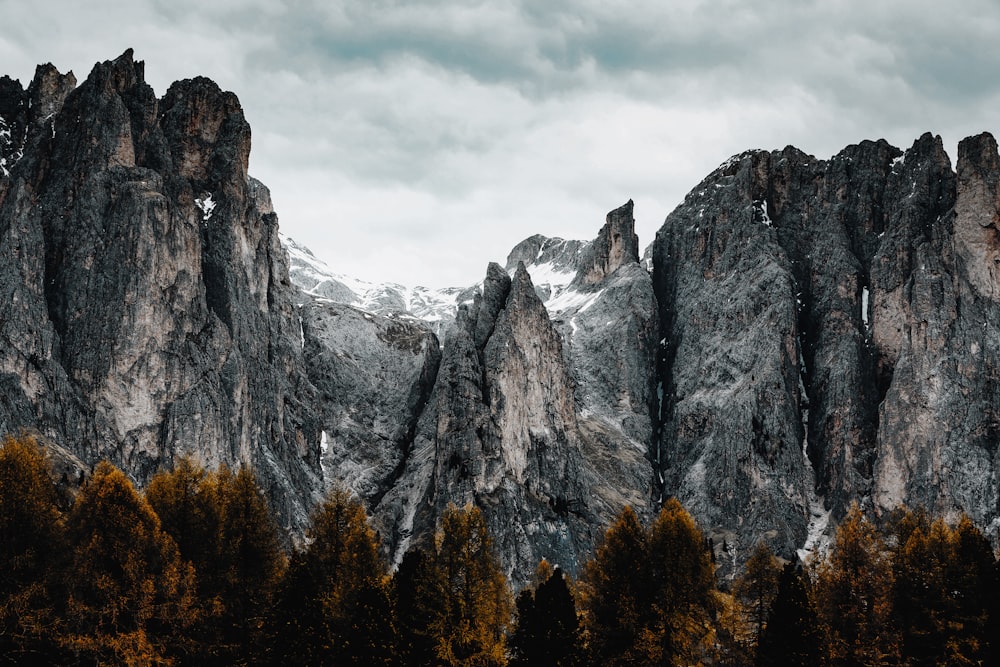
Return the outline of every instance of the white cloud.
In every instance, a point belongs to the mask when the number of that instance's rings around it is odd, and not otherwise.
[[[790,143],[822,159],[859,140],[884,137],[905,149],[925,129],[942,134],[951,152],[961,136],[995,128],[1000,58],[993,41],[1000,30],[1000,8],[988,0],[970,0],[962,10],[929,0],[854,0],[742,2],[588,0],[584,2],[347,0],[335,3],[226,0],[206,5],[189,0],[76,3],[7,0],[0,60],[26,83],[36,63],[49,61],[83,78],[94,62],[115,57],[131,45],[146,63],[147,78],[161,96],[171,80],[205,74],[240,96],[255,136],[250,171],[270,185],[283,228],[339,270],[371,280],[467,285],[481,277],[489,260],[502,261],[513,244],[532,233],[592,238],[607,211],[633,197],[643,245],[685,193],[727,156],[751,147],[778,149]]]

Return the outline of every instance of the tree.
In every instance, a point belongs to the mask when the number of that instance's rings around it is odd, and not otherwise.
[[[184,634],[197,620],[194,598],[194,572],[192,567],[181,559],[175,543],[162,529],[158,517],[121,471],[103,461],[79,493],[70,513],[68,524],[70,563],[64,582],[66,597],[65,621],[67,630],[65,641],[69,648],[97,662],[133,665],[168,661],[169,655],[185,648]]]
[[[224,466],[211,477],[220,512],[217,553],[213,586],[218,588],[217,611],[211,618],[215,631],[219,663],[224,664],[245,664],[260,652],[261,633],[272,598],[285,567],[285,557],[280,544],[277,527],[272,514],[252,472],[244,467],[234,475]]]
[[[199,586],[203,592],[210,590],[216,592],[209,575],[217,564],[219,548],[221,509],[214,476],[187,456],[175,460],[172,470],[158,473],[151,480],[145,491],[147,500],[160,519],[162,527],[176,542],[183,558],[193,563],[199,576]]]
[[[771,607],[778,590],[779,579],[782,569],[770,548],[765,542],[759,541],[751,552],[741,575],[733,584],[733,595],[737,600],[744,616],[744,622],[749,631],[747,651],[750,656],[755,655],[769,616]]]
[[[939,519],[931,523],[925,512],[918,510],[913,512],[903,511],[892,527],[896,543],[893,555],[893,593],[894,609],[902,637],[902,654],[905,662],[912,665],[963,664],[990,664],[992,657],[991,607],[998,592],[994,558],[989,543],[968,518],[963,516],[955,530]]]
[[[446,580],[436,565],[434,553],[429,553],[419,548],[411,548],[405,554],[392,579],[391,588],[398,631],[396,654],[401,665],[430,665],[436,663],[437,641],[434,628],[436,620],[445,617]]]
[[[718,607],[715,589],[714,569],[709,551],[705,547],[704,537],[691,516],[676,499],[671,498],[664,505],[651,527],[648,543],[654,601],[657,616],[665,620],[658,649],[663,652],[657,658],[666,662],[681,660],[687,664],[705,661],[705,652],[713,642],[713,623]]]
[[[344,490],[334,490],[313,516],[312,527],[307,536],[308,546],[295,554],[280,588],[274,625],[276,630],[275,653],[279,663],[319,665],[330,664],[376,665],[390,663],[395,642],[395,632],[385,580],[386,568],[380,556],[378,539],[368,524],[364,507]]]
[[[535,590],[527,588],[517,596],[517,623],[511,638],[511,666],[527,667],[536,666],[570,667],[578,664],[580,644],[579,622],[574,599],[561,569],[557,567]]]
[[[756,654],[756,664],[762,667],[815,667],[823,664],[823,635],[817,615],[809,594],[809,581],[800,563],[796,560],[785,565],[780,575],[777,592],[769,610],[768,619],[762,629]]]
[[[234,475],[225,465],[210,473],[186,458],[180,458],[169,472],[158,473],[150,482],[146,495],[162,522],[163,527],[178,543],[182,555],[193,563],[197,573],[199,604],[204,618],[192,634],[199,647],[199,664],[245,664],[257,653],[263,625],[272,601],[272,596],[285,566],[285,560],[273,516],[252,472],[243,468]]]
[[[58,650],[55,643],[55,614],[51,589],[53,572],[58,566],[57,558],[64,552],[65,538],[61,514],[47,459],[33,438],[24,436],[18,438],[7,437],[0,445],[0,660],[14,664],[58,662]]]
[[[816,598],[818,615],[826,631],[829,656],[834,663],[853,665],[878,665],[895,663],[899,654],[899,638],[894,624],[891,595],[894,580],[891,565],[884,543],[872,524],[854,503],[838,529],[830,556],[817,568]]]
[[[477,665],[488,666],[505,664],[505,635],[511,620],[513,602],[510,590],[489,536],[485,520],[479,509],[471,506],[460,509],[450,505],[444,512],[437,544],[436,564],[443,576],[444,596],[441,616],[432,622],[431,628],[437,640],[437,659],[445,665]]]
[[[651,579],[649,567],[646,533],[632,507],[626,507],[607,530],[592,559],[585,564],[582,579],[584,620],[589,639],[590,662],[594,664],[619,665],[642,664],[634,653],[643,635],[653,623]]]

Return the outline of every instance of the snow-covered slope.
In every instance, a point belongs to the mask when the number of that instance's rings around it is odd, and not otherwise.
[[[308,249],[283,234],[281,240],[289,255],[289,275],[294,284],[310,296],[352,306],[364,311],[385,316],[408,316],[428,323],[439,335],[454,318],[459,302],[472,299],[476,287],[431,289],[419,286],[412,287],[394,283],[371,283],[337,273]]]

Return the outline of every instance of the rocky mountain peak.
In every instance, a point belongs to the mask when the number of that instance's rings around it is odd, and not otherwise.
[[[222,91],[216,83],[203,76],[176,82],[170,86],[161,104],[161,121],[171,154],[179,174],[190,181],[196,190],[203,190],[211,193],[240,186],[246,182],[251,138],[250,128],[244,117],[239,101],[233,93]]]
[[[579,272],[574,283],[591,286],[601,282],[624,264],[638,262],[640,253],[638,238],[634,230],[633,201],[629,200],[626,204],[608,213],[605,224],[580,261]]]

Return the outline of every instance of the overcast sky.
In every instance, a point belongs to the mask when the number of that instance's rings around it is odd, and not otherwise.
[[[704,176],[731,155],[749,148],[778,149],[791,144],[822,159],[859,140],[883,138],[905,149],[925,130],[941,135],[953,160],[959,139],[985,130],[1000,132],[1000,4],[994,0],[667,1],[445,0],[249,0],[95,0],[90,1],[0,0],[0,70],[28,84],[38,63],[49,62],[83,80],[95,62],[115,58],[130,46],[146,65],[146,78],[160,97],[173,80],[204,74],[238,95],[253,130],[251,173],[270,187],[282,229],[340,272],[371,280],[439,286],[471,284],[483,277],[488,260],[503,262],[512,245],[532,234],[588,239],[596,235],[608,211],[633,198],[641,246],[646,247],[665,217]]]

